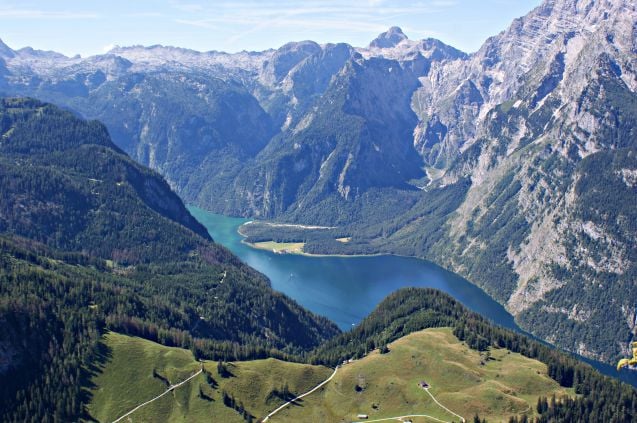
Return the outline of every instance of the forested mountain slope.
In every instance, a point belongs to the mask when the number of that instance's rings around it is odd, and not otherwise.
[[[77,251],[126,264],[171,258],[177,250],[184,255],[211,240],[206,229],[191,216],[179,198],[158,174],[134,162],[111,142],[106,128],[99,122],[86,122],[56,107],[33,100],[8,99],[0,101],[0,159],[2,163],[2,197],[0,216],[0,231],[9,232],[43,242],[56,248]],[[154,250],[163,246],[165,251]]]
[[[0,372],[2,376],[0,421],[71,421],[82,415],[86,399],[79,385],[96,360],[100,361],[99,337],[107,328],[138,335],[158,342],[192,349],[196,355],[214,358],[281,357],[306,351],[340,332],[334,324],[303,309],[290,299],[272,290],[266,278],[244,264],[224,248],[213,243],[203,227],[192,216],[159,175],[135,163],[111,143],[105,127],[97,122],[88,122],[48,104],[29,99],[5,99],[0,102],[0,189]]]

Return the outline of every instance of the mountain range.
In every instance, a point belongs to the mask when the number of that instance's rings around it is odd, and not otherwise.
[[[467,54],[434,39],[411,41],[399,28],[393,27],[363,48],[301,41],[263,52],[202,52],[163,46],[117,48],[104,55],[82,58],[24,48],[16,51],[0,43],[0,94],[34,97],[53,102],[87,118],[102,120],[116,145],[135,160],[160,172],[184,201],[218,213],[333,227],[330,231],[294,231],[274,233],[253,224],[251,236],[288,241],[302,239],[310,253],[393,253],[428,258],[466,277],[507,307],[524,329],[563,348],[608,362],[627,352],[628,342],[636,333],[637,265],[637,6],[629,0],[548,0],[503,31],[487,40],[477,53]],[[334,242],[334,237],[350,236],[349,243]]]

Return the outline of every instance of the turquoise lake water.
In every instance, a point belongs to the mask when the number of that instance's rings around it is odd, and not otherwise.
[[[189,207],[190,212],[206,227],[214,240],[228,248],[246,263],[267,276],[270,280],[274,289],[284,293],[306,308],[331,320],[344,330],[350,329],[371,312],[380,301],[393,291],[403,287],[426,287],[438,289],[449,294],[469,308],[501,326],[520,332],[524,332],[518,327],[513,318],[503,307],[479,288],[465,279],[430,262],[414,258],[393,256],[345,257],[312,257],[297,255],[277,254],[267,251],[254,249],[243,243],[236,229],[248,219],[228,217],[211,213],[195,207]],[[621,379],[637,386],[637,372],[624,371],[619,375],[612,366],[584,359],[604,373]]]

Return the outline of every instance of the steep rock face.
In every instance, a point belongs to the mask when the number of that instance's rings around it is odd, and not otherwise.
[[[15,52],[0,39],[0,56],[4,57],[11,58],[15,56]]]
[[[339,44],[328,44],[318,52],[306,58],[291,70],[282,83],[282,94],[289,100],[284,109],[286,116],[285,121],[281,129],[285,131],[298,123],[312,106],[327,90],[332,79],[345,65],[356,54],[351,46],[343,43]]]
[[[0,68],[0,87],[5,86],[8,94],[28,95],[59,103],[89,117],[105,122],[115,142],[137,160],[161,172],[184,199],[227,213],[275,216],[292,213],[289,207],[292,203],[309,204],[300,197],[311,191],[309,186],[283,201],[281,196],[264,201],[258,187],[268,184],[279,190],[279,182],[257,169],[266,162],[273,167],[286,167],[268,154],[281,151],[277,140],[294,138],[310,124],[316,114],[327,108],[325,98],[342,75],[358,67],[373,69],[377,59],[396,61],[379,72],[360,72],[350,79],[355,88],[351,96],[359,96],[366,109],[350,113],[382,127],[376,137],[377,128],[368,125],[359,136],[378,139],[361,143],[373,153],[363,152],[366,158],[359,162],[356,150],[339,159],[339,175],[331,182],[343,198],[350,198],[349,190],[405,186],[411,178],[419,178],[419,159],[410,146],[415,120],[407,99],[419,84],[414,79],[429,72],[432,63],[467,56],[436,40],[411,41],[397,28],[390,28],[371,49],[356,49],[346,44],[319,45],[310,41],[289,43],[276,50],[230,54],[219,52],[201,53],[186,49],[160,46],[116,48],[104,55],[82,59],[29,49],[14,51],[7,47],[0,52],[0,57],[7,62],[6,72]],[[243,187],[243,168],[253,175],[259,174],[254,190]],[[316,170],[327,159],[322,152],[307,162]],[[380,160],[382,143],[385,151],[396,151],[396,159]],[[378,173],[361,170],[365,163],[373,165]],[[227,193],[227,187],[234,184],[242,194]],[[395,100],[401,116],[396,116],[390,102]],[[320,188],[321,196],[332,188]],[[366,82],[354,81],[358,74]],[[395,126],[389,118],[399,117]],[[317,173],[314,185],[321,185]],[[368,86],[373,87],[365,100]]]
[[[557,86],[564,72],[573,69],[582,69],[576,59],[584,46],[601,51],[613,51],[634,52],[634,26],[634,6],[624,1],[547,1],[526,16],[515,20],[507,30],[487,41],[478,52],[467,60],[435,64],[427,77],[423,79],[423,86],[415,95],[419,102],[428,106],[419,112],[424,123],[433,118],[439,119],[447,128],[447,135],[439,150],[457,152],[467,148],[476,138],[475,132],[467,131],[467,126],[478,126],[493,107],[512,99],[529,78],[544,78],[544,83],[533,87],[536,91],[536,102]],[[602,44],[595,43],[607,30],[613,32],[611,46],[608,40],[600,39]],[[426,136],[414,141],[419,146],[427,143]],[[473,85],[472,95],[467,97],[468,81]],[[581,80],[574,79],[580,85]],[[421,132],[426,132],[425,126]]]
[[[397,62],[384,59],[362,60],[349,61],[332,80],[328,89],[298,124],[273,140],[257,157],[258,164],[236,179],[233,198],[252,207],[252,214],[264,217],[273,217],[283,213],[304,212],[303,204],[309,204],[317,213],[314,218],[323,221],[335,220],[342,222],[339,208],[346,208],[371,189],[394,188],[407,188],[407,181],[421,175],[420,163],[410,141],[412,129],[417,118],[410,108],[410,96],[418,80]],[[336,207],[324,208],[326,202],[340,204]],[[265,182],[255,188],[254,180]]]
[[[487,290],[507,306],[533,332],[573,351],[607,360],[624,349],[634,325],[631,321],[637,289],[633,280],[635,243],[625,236],[632,232],[633,212],[628,205],[637,199],[635,188],[622,182],[623,175],[630,173],[635,152],[636,92],[636,65],[634,29],[637,18],[635,6],[623,1],[603,2],[550,1],[513,24],[511,28],[485,45],[468,63],[447,65],[464,76],[455,79],[452,71],[440,65],[437,78],[447,75],[456,85],[452,95],[438,103],[431,97],[432,116],[419,144],[426,160],[434,147],[459,154],[440,182],[448,184],[469,176],[474,185],[450,222],[450,237],[455,246],[448,262]],[[470,99],[463,87],[472,82],[485,100],[483,104]],[[467,130],[466,123],[471,118],[477,123]],[[483,83],[485,74],[492,78],[487,86]],[[555,327],[566,332],[555,336]],[[458,109],[471,112],[464,116]]]
[[[279,131],[284,132],[297,125],[303,116],[324,93],[333,77],[355,53],[351,46],[342,44],[328,44],[321,47],[316,51],[300,56],[296,56],[297,61],[289,68],[287,74],[279,80],[266,82],[261,77],[261,82],[266,85],[256,85],[253,93],[271,117]]]
[[[93,113],[104,120],[111,130],[114,139],[138,160],[165,174],[175,189],[183,193],[197,190],[207,177],[230,170],[233,163],[253,156],[263,148],[274,131],[271,120],[255,99],[240,86],[199,76],[167,75],[156,74],[146,76],[132,75],[104,84],[92,93],[89,99]],[[127,110],[125,119],[121,120],[118,110]]]

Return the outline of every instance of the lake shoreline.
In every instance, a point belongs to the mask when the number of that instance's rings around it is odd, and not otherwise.
[[[287,251],[285,250],[277,251],[273,249],[260,247],[254,243],[244,240],[249,237],[244,232],[240,231],[243,227],[254,223],[252,219],[238,226],[237,233],[244,238],[240,241],[245,245],[257,250],[266,251],[276,254],[283,255],[294,255],[307,257],[324,258],[332,257],[347,258],[374,257],[388,255],[393,255],[391,254],[380,253],[366,254],[321,254],[309,253],[301,251]],[[335,229],[335,227],[314,226],[297,224],[281,224],[265,222],[258,222],[262,224],[274,227],[292,227],[311,230],[330,229]],[[277,244],[287,244],[272,240],[267,242],[271,242]]]
[[[269,250],[255,248],[245,241],[240,229],[248,219],[219,215],[192,206],[188,209],[209,231],[214,240],[232,251],[243,261],[268,277],[274,289],[290,297],[309,310],[333,321],[344,331],[351,329],[351,325],[360,323],[385,297],[398,289],[406,287],[428,287],[445,292],[471,310],[487,318],[497,325],[528,336],[533,339],[539,339],[520,327],[510,313],[483,290],[460,275],[424,258],[384,253],[365,255],[327,255],[275,253]],[[618,373],[614,366],[571,353],[580,360],[593,366],[603,373],[637,387],[637,376],[626,371]],[[558,348],[543,341],[553,348]]]
[[[293,252],[287,251],[283,252],[273,251],[272,249],[262,248],[252,243],[245,240],[249,236],[241,231],[241,227],[251,224],[255,221],[251,220],[242,224],[237,228],[237,232],[242,238],[241,243],[248,246],[253,249],[261,251],[266,251],[274,254],[283,255],[301,256],[305,257],[322,258],[354,258],[377,257],[388,256],[410,258],[429,262],[429,260],[421,257],[397,254],[386,252],[382,252],[367,254],[335,254],[327,253],[321,254],[302,252]],[[261,223],[276,226],[276,225],[288,227],[292,226],[302,228],[314,228],[329,229],[332,227],[325,227],[285,224],[275,224],[264,222],[258,222]],[[439,265],[438,266],[452,273],[454,272]],[[277,241],[271,240],[269,242],[278,243]]]

